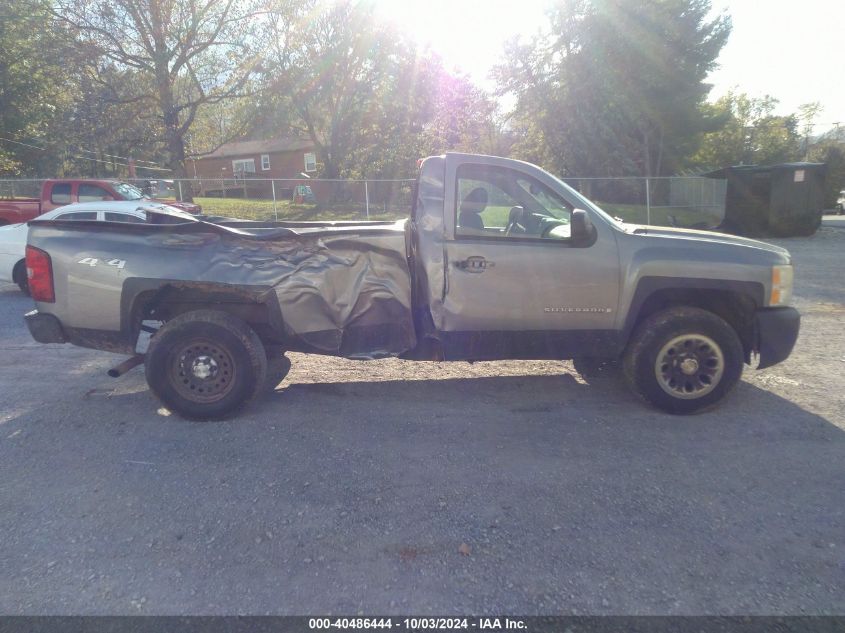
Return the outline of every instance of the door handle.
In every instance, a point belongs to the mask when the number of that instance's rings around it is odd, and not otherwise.
[[[455,267],[461,270],[472,273],[480,273],[495,266],[494,262],[487,260],[481,256],[471,256],[466,259],[454,262]]]

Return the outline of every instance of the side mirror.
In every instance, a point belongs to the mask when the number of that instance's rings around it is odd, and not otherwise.
[[[570,221],[570,230],[571,240],[578,243],[589,242],[594,236],[595,230],[587,212],[582,209],[573,209]]]

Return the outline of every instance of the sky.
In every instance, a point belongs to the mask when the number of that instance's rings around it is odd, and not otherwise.
[[[723,10],[732,17],[733,31],[718,60],[720,66],[707,80],[713,84],[711,99],[717,98],[733,88],[756,97],[770,95],[781,101],[777,114],[793,113],[802,104],[818,100],[824,108],[818,118],[816,132],[822,132],[837,122],[845,125],[845,0],[712,0],[714,15]],[[490,69],[501,58],[503,42],[515,35],[527,39],[546,24],[545,8],[550,0],[378,0],[378,10],[383,16],[414,35],[417,41],[440,54],[449,67],[460,69],[485,88],[491,88]]]

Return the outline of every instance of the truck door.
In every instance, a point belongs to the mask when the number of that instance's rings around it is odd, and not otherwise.
[[[570,234],[570,220],[579,200],[543,171],[530,165],[495,158],[447,155],[445,198],[445,288],[443,310],[438,326],[447,358],[558,358],[613,353],[618,342],[613,326],[619,293],[619,260],[615,234],[602,217],[591,217],[594,229],[591,239],[574,241]]]

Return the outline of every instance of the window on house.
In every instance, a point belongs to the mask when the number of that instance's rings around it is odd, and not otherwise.
[[[313,153],[305,153],[304,156],[305,172],[312,172],[317,170],[316,159],[316,155]]]
[[[242,177],[246,175],[253,174],[256,172],[254,159],[241,159],[232,161],[233,173],[236,177]]]
[[[261,156],[261,166],[262,170],[266,170],[265,171],[270,169],[270,158],[269,154],[264,154],[262,155]]]

